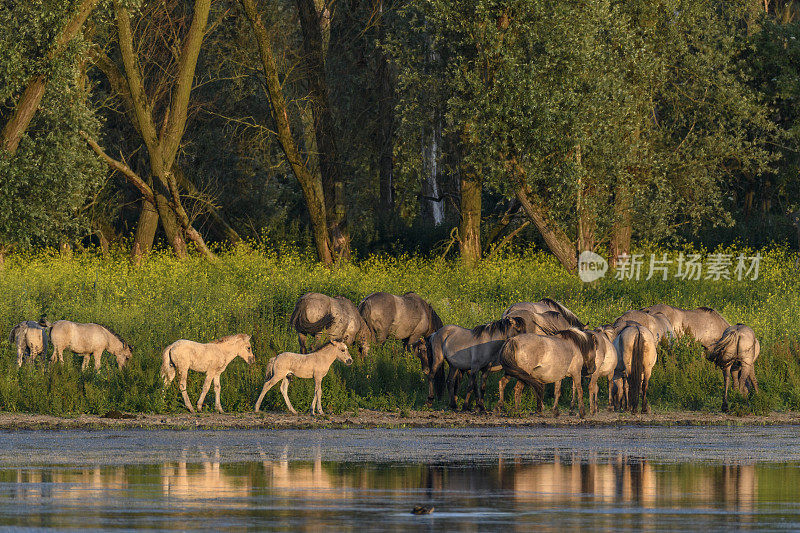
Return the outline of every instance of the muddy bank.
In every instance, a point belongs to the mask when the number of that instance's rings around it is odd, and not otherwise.
[[[581,419],[574,415],[564,414],[555,419],[549,411],[543,415],[527,414],[516,416],[465,413],[446,411],[423,411],[389,412],[361,409],[357,412],[312,417],[307,414],[293,415],[286,413],[206,413],[198,414],[125,414],[131,417],[119,418],[120,413],[111,413],[112,418],[94,415],[81,415],[73,417],[58,417],[47,415],[20,413],[0,413],[0,430],[53,429],[153,428],[158,429],[257,429],[378,428],[447,428],[470,427],[526,427],[530,426],[553,427],[600,427],[624,425],[661,426],[729,426],[748,425],[753,426],[800,425],[800,412],[775,413],[765,416],[739,416],[705,412],[677,411],[654,412],[648,415],[603,412]]]

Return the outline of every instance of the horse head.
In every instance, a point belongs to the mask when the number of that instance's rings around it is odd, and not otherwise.
[[[350,355],[347,344],[343,342],[334,340],[330,342],[337,350],[336,358],[341,361],[349,367],[353,362],[352,356]]]
[[[420,359],[423,374],[427,376],[430,372],[429,341],[429,337],[424,337],[411,345],[412,352]]]
[[[123,368],[128,361],[132,358],[132,346],[126,343],[127,342],[122,342],[122,349],[114,354],[117,360],[119,368]]]
[[[238,354],[241,358],[245,360],[248,364],[252,364],[255,360],[255,356],[252,350],[251,339],[250,335],[243,334],[241,338],[242,340],[242,345]]]

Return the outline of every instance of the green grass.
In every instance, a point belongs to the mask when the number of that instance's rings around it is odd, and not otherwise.
[[[277,352],[298,349],[296,337],[286,326],[296,298],[308,291],[347,296],[356,302],[377,289],[397,293],[414,290],[430,301],[445,322],[469,326],[496,319],[510,303],[552,297],[563,302],[591,325],[606,323],[628,309],[664,302],[684,307],[709,306],[719,309],[730,322],[745,322],[756,330],[763,347],[756,369],[762,392],[757,398],[744,399],[734,394],[732,410],[739,413],[800,409],[800,333],[800,281],[791,254],[782,248],[764,249],[760,278],[755,281],[619,281],[607,278],[594,285],[585,285],[561,269],[550,255],[540,252],[495,258],[470,271],[458,264],[415,257],[374,256],[336,269],[326,269],[300,253],[290,249],[264,250],[237,248],[211,264],[199,258],[177,261],[164,252],[153,256],[139,267],[130,266],[122,252],[108,257],[85,252],[67,260],[50,251],[10,256],[0,272],[0,324],[5,331],[17,322],[47,314],[51,320],[64,319],[105,324],[116,330],[134,346],[134,359],[121,372],[107,353],[101,371],[80,372],[80,360],[65,353],[66,365],[50,368],[41,360],[17,370],[15,351],[4,334],[0,348],[0,410],[58,414],[102,413],[110,409],[146,412],[180,412],[184,410],[175,384],[163,390],[158,376],[162,348],[180,337],[205,342],[235,332],[251,333],[258,362],[250,367],[237,358],[222,376],[222,405],[228,411],[251,411],[264,380],[264,363]],[[335,362],[323,386],[323,406],[330,413],[355,412],[360,408],[406,411],[423,406],[427,390],[415,358],[404,353],[399,342],[391,341],[348,368]],[[651,404],[657,409],[718,410],[721,403],[721,374],[704,359],[698,346],[687,338],[669,349],[662,349],[651,383]],[[308,410],[313,393],[313,382],[295,379],[290,386],[291,399],[297,410]],[[266,397],[263,409],[284,411],[283,401],[276,386]],[[194,401],[199,395],[203,376],[190,374],[189,393]],[[497,375],[490,381],[487,398],[490,407],[496,399]],[[533,406],[532,394],[525,392],[525,409]],[[605,383],[601,384],[600,402],[606,401]],[[213,408],[213,400],[207,399],[206,410]]]

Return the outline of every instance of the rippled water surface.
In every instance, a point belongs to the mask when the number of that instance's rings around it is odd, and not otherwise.
[[[637,529],[700,531],[741,529],[800,530],[800,439],[797,427],[749,428],[614,428],[587,428],[348,430],[155,431],[151,430],[11,432],[0,433],[0,527],[119,529],[386,530],[544,530],[584,528],[620,531]],[[434,513],[417,517],[410,512],[416,505],[434,506]]]

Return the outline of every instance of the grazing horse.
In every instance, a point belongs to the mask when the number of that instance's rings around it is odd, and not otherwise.
[[[327,330],[329,339],[343,342],[349,345],[357,343],[362,356],[367,356],[369,349],[369,341],[372,336],[370,331],[354,304],[349,299],[340,296],[332,297],[323,294],[310,292],[303,295],[297,302],[289,321],[290,325],[297,331],[301,354],[309,353],[309,346],[308,337],[312,336],[315,345],[319,341],[323,331]]]
[[[728,411],[728,390],[732,372],[739,371],[739,376],[734,375],[734,385],[741,393],[747,395],[749,385],[758,394],[758,384],[754,370],[754,364],[760,353],[760,344],[753,330],[748,326],[741,323],[728,327],[718,341],[713,345],[707,358],[722,369],[724,382],[724,394],[722,406],[723,413]]]
[[[575,327],[562,313],[555,311],[547,311],[543,313],[535,313],[525,309],[516,309],[506,313],[503,317],[514,317],[523,321],[527,333],[536,333],[542,335],[554,335],[556,332]]]
[[[27,356],[29,361],[34,359],[41,353],[46,355],[48,348],[49,336],[48,332],[49,328],[49,323],[40,320],[40,322],[30,321],[26,321],[16,325],[10,332],[9,342],[16,345],[17,349],[17,364],[21,367],[24,356]]]
[[[580,418],[585,416],[585,408],[580,384],[583,369],[586,368],[590,373],[595,371],[592,353],[597,346],[578,331],[572,329],[560,331],[554,336],[544,336],[536,334],[523,334],[510,338],[503,346],[500,352],[500,362],[506,373],[533,387],[537,395],[537,413],[543,410],[544,384],[555,383],[555,397],[553,409],[554,417],[559,415],[558,403],[561,391],[561,380],[568,376],[572,377],[573,387],[578,391],[579,411]]]
[[[360,302],[358,310],[372,333],[375,341],[379,344],[384,344],[389,337],[393,337],[403,341],[405,349],[409,349],[421,339],[430,335],[442,327],[443,323],[430,304],[412,291],[399,296],[383,292],[377,292],[369,295]]]
[[[555,300],[549,298],[545,298],[537,302],[522,302],[511,305],[503,314],[503,317],[513,315],[520,311],[526,311],[533,314],[543,314],[549,311],[560,313],[568,323],[568,327],[583,329],[584,325],[573,312]]]
[[[311,407],[311,414],[324,414],[321,403],[322,389],[322,381],[334,361],[338,359],[347,365],[351,365],[353,360],[345,343],[333,340],[310,354],[299,354],[288,352],[284,352],[270,359],[267,365],[266,374],[266,381],[255,405],[255,411],[258,412],[265,395],[277,382],[281,381],[280,389],[289,410],[292,414],[297,414],[288,397],[288,389],[290,377],[295,377],[315,380],[315,392]]]
[[[63,351],[67,349],[78,355],[83,355],[82,371],[88,366],[89,360],[93,354],[95,370],[99,370],[101,365],[101,358],[104,351],[108,351],[116,357],[119,368],[123,367],[132,356],[132,347],[116,333],[107,327],[92,323],[78,323],[65,320],[59,320],[53,324],[50,335],[54,349],[51,358],[51,363],[58,361],[63,363]]]
[[[197,410],[201,411],[206,396],[213,381],[215,392],[215,407],[218,412],[222,413],[220,393],[221,389],[220,376],[230,362],[238,356],[251,365],[255,359],[251,345],[251,336],[244,334],[235,334],[204,344],[188,340],[179,340],[171,344],[164,350],[161,371],[161,375],[167,387],[178,373],[179,377],[179,386],[185,405],[190,412],[195,412],[186,390],[189,369],[207,374],[197,404]]]
[[[474,392],[479,411],[484,409],[481,387],[478,382],[478,374],[482,371],[484,376],[483,385],[490,371],[499,371],[501,367],[498,361],[499,352],[506,340],[515,335],[525,332],[524,322],[513,317],[507,317],[469,329],[454,325],[446,325],[430,336],[430,350],[429,370],[434,373],[447,361],[450,368],[447,380],[451,408],[456,409],[456,392],[459,372],[470,372],[470,387]],[[427,401],[432,402],[432,390]]]
[[[651,313],[640,310],[630,310],[621,315],[614,323],[615,334],[617,334],[626,327],[628,322],[636,322],[648,328],[655,336],[657,345],[663,341],[669,342],[675,338],[675,332],[671,323],[667,316],[660,312],[653,312]]]
[[[723,333],[730,325],[716,310],[706,307],[701,307],[691,310],[687,310],[664,304],[657,304],[641,310],[652,315],[659,313],[665,315],[672,325],[675,334],[679,336],[689,334],[693,336],[704,347],[707,352],[711,350],[712,345],[721,337]]]
[[[653,367],[655,366],[657,355],[655,335],[646,327],[636,322],[628,322],[615,338],[613,344],[620,360],[614,375],[615,407],[621,409],[630,405],[632,414],[636,412],[640,393],[642,402],[641,413],[649,413],[650,409],[647,400],[647,391]]]

